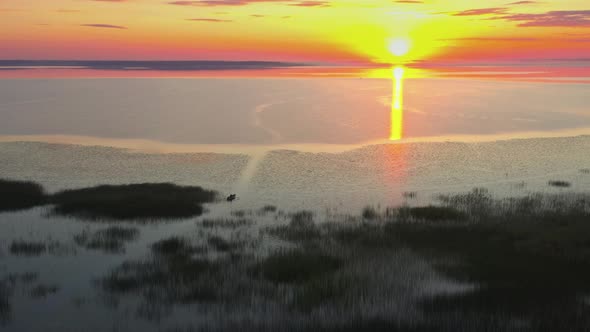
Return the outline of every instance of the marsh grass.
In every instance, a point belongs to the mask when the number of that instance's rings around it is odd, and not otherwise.
[[[5,325],[10,320],[12,312],[12,304],[11,302],[14,290],[14,282],[7,279],[8,278],[0,279],[0,326]]]
[[[90,250],[100,250],[109,253],[125,253],[125,244],[136,240],[139,236],[139,229],[129,227],[113,226],[108,228],[97,231],[93,233],[86,231],[83,232],[74,236],[74,242]]]
[[[200,304],[199,310],[215,312],[221,307],[223,314],[207,326],[216,331],[227,331],[238,326],[245,331],[520,331],[585,331],[590,327],[590,317],[581,300],[590,292],[590,202],[590,195],[570,193],[538,194],[502,199],[495,198],[488,190],[479,188],[465,193],[440,196],[435,204],[426,206],[404,206],[372,211],[371,218],[361,215],[334,217],[337,222],[315,222],[313,212],[303,211],[285,216],[285,224],[263,228],[264,239],[287,241],[289,246],[273,248],[253,256],[242,254],[243,247],[232,248],[233,243],[248,246],[225,233],[241,233],[243,228],[226,228],[215,234],[204,232],[196,242],[181,237],[166,239],[153,245],[151,255],[144,260],[128,262],[114,270],[102,280],[103,289],[112,294],[122,295],[132,293],[165,307],[175,304]],[[470,286],[461,291],[446,290],[429,293],[430,280],[435,284],[441,280]],[[206,253],[195,249],[204,244],[210,249]],[[249,308],[260,306],[260,310],[250,315]]]
[[[212,301],[217,297],[214,277],[218,270],[218,264],[205,258],[192,257],[197,252],[202,252],[199,248],[192,246],[188,240],[176,236],[159,241],[151,246],[153,255],[144,261],[134,261],[126,262],[113,270],[104,278],[99,281],[103,289],[110,293],[123,295],[131,293],[142,294],[148,304],[159,305],[168,305],[176,303],[187,303],[203,301]]]
[[[115,185],[105,185],[89,188],[62,191],[52,195],[50,201],[55,205],[52,212],[58,215],[71,216],[94,220],[107,219],[145,221],[163,219],[170,219],[187,218],[200,215],[204,212],[201,204],[215,201],[217,197],[216,192],[205,190],[200,187],[180,186],[168,183],[145,183],[143,184]]]
[[[291,283],[304,282],[336,271],[342,266],[343,262],[339,258],[327,255],[321,252],[316,252],[305,250],[290,250],[288,251],[279,251],[268,257],[257,266],[258,272],[266,279],[275,283]]]
[[[566,181],[557,180],[553,180],[548,182],[548,185],[554,187],[566,188],[571,187],[571,183]]]
[[[398,209],[398,219],[401,221],[407,221],[411,220],[420,221],[461,221],[466,219],[466,215],[453,207],[449,206],[440,206],[428,205],[430,206],[418,207],[402,207]]]
[[[365,219],[370,220],[374,220],[378,218],[379,214],[375,208],[371,206],[366,206],[368,207],[363,208],[362,213],[362,217]]]
[[[260,209],[261,212],[265,214],[268,213],[275,213],[279,210],[278,209],[276,206],[272,205],[266,205]]]
[[[199,225],[205,228],[223,228],[234,229],[251,226],[255,225],[255,221],[251,219],[240,218],[238,219],[204,219]]]
[[[45,298],[50,295],[54,294],[58,292],[59,288],[57,285],[52,285],[40,284],[30,289],[29,294],[30,297],[34,299],[38,299]]]
[[[5,211],[13,211],[26,209],[45,204],[47,201],[47,197],[44,190],[41,185],[33,182],[8,180],[4,179],[0,179],[0,212]]]
[[[41,255],[47,251],[47,244],[42,242],[29,242],[21,240],[11,242],[10,249],[11,254],[19,256],[37,256]]]

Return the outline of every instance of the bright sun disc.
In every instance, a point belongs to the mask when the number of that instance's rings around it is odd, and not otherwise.
[[[403,39],[395,39],[389,42],[389,50],[393,55],[398,56],[402,56],[406,55],[409,51],[410,50],[410,46],[408,41]]]

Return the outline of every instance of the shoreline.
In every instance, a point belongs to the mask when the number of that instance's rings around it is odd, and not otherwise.
[[[353,144],[306,143],[264,144],[209,144],[175,143],[144,139],[111,138],[73,135],[0,135],[0,143],[18,143],[22,142],[31,143],[66,145],[85,147],[100,147],[127,150],[131,153],[165,154],[180,153],[209,153],[249,155],[254,156],[275,151],[293,151],[305,153],[339,153],[348,152],[372,146],[383,145],[423,144],[434,143],[456,143],[461,144],[484,143],[505,142],[523,140],[571,138],[582,138],[590,136],[590,127],[553,131],[533,131],[510,133],[503,133],[488,135],[452,135],[406,138],[399,140],[376,140]]]

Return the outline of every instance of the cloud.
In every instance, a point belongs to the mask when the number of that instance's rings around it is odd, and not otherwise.
[[[279,0],[281,1],[273,0],[198,0],[194,1],[172,1],[167,3],[171,5],[186,6],[242,6],[251,4],[256,3],[267,3],[269,2],[278,3],[276,2],[283,3],[293,6],[310,7],[316,7],[320,6],[324,7],[329,6],[329,2],[320,0],[297,1],[289,0]]]
[[[127,27],[117,25],[105,24],[80,24],[80,26],[87,27],[99,28],[116,29],[127,29]]]
[[[330,5],[330,3],[326,1],[302,1],[300,2],[291,3],[288,5],[292,6],[305,7],[329,7]]]
[[[533,14],[530,13],[501,15],[495,18],[508,21],[517,22],[519,27],[590,27],[590,10],[573,10],[569,11],[550,11],[545,13]]]
[[[506,4],[508,6],[518,5],[531,4],[536,4],[540,2],[536,1],[524,0],[526,1],[518,1]]]
[[[208,18],[193,18],[189,19],[185,19],[188,21],[192,21],[207,22],[217,23],[234,22],[231,20],[224,19]]]
[[[493,7],[491,8],[487,8],[471,9],[452,13],[451,15],[456,16],[473,16],[486,15],[505,14],[508,9],[504,7]]]
[[[437,39],[440,41],[473,41],[490,42],[513,41],[536,41],[541,40],[537,38],[521,37],[465,37],[463,38],[457,38]]]

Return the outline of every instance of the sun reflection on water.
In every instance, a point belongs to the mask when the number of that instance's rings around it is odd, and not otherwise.
[[[401,66],[396,66],[393,70],[393,86],[392,99],[391,122],[391,127],[390,140],[394,140],[393,141],[402,139],[403,135],[403,85],[404,75],[405,69]]]

